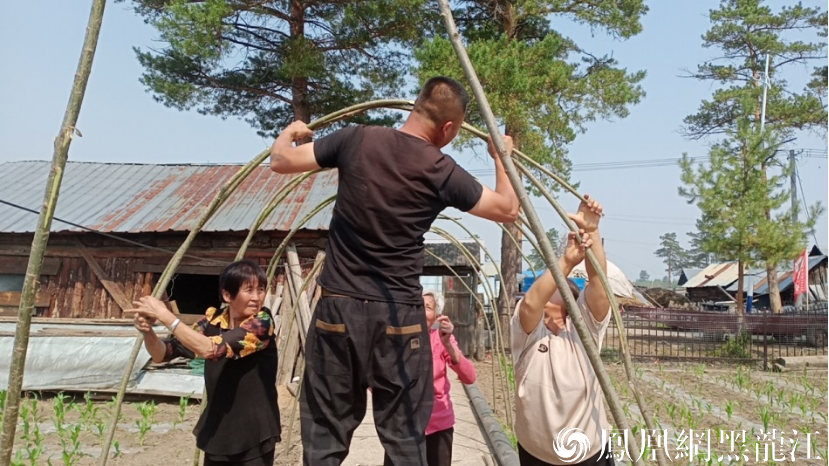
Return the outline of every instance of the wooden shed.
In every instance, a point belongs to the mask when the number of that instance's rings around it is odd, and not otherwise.
[[[118,319],[133,300],[150,293],[175,250],[180,246],[221,185],[241,168],[237,165],[159,165],[68,162],[42,271],[36,303],[36,317],[83,319]],[[182,314],[196,319],[208,306],[218,304],[218,275],[225,265],[232,261],[255,219],[276,191],[292,178],[259,166],[204,227],[193,243],[166,292]],[[17,313],[22,285],[46,179],[51,166],[47,161],[10,162],[0,165],[0,317],[14,318]],[[266,266],[286,234],[324,200],[336,193],[337,171],[326,171],[313,176],[293,190],[261,227],[245,255]],[[333,206],[328,206],[310,219],[293,238],[304,274],[309,272],[318,253],[324,249]],[[428,248],[461,275],[468,276],[475,290],[473,265],[451,244],[427,244]],[[467,308],[455,310],[460,333],[467,326],[474,328],[474,300],[466,293]],[[427,253],[424,275],[454,276],[446,266]],[[481,254],[475,242],[466,245],[478,258]]]

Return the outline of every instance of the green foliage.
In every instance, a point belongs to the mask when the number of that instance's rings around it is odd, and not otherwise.
[[[96,421],[98,416],[99,407],[96,406],[89,392],[84,393],[84,405],[76,404],[75,406],[76,410],[80,413],[82,426],[88,429],[92,427]]]
[[[600,119],[622,118],[627,116],[629,105],[637,103],[645,95],[640,85],[645,75],[644,71],[628,72],[611,57],[590,54],[570,39],[552,29],[551,19],[567,19],[605,32],[618,38],[627,38],[641,31],[640,17],[648,11],[641,0],[612,1],[608,0],[562,2],[554,1],[520,0],[511,2],[467,1],[455,3],[454,15],[466,43],[468,53],[484,88],[493,111],[524,153],[566,178],[571,170],[566,148],[580,133],[584,133],[588,122]],[[465,81],[450,42],[442,37],[437,37],[416,49],[415,56],[419,64],[415,72],[421,83],[434,75],[447,75]],[[473,101],[467,116],[471,123],[481,125],[478,109]]]
[[[45,436],[40,429],[40,423],[42,419],[37,398],[27,398],[20,404],[20,416],[22,424],[22,431],[21,436],[24,443],[21,449],[15,459],[15,464],[24,465],[24,457],[30,466],[35,466],[42,455],[44,451],[44,444]],[[25,451],[25,457],[21,453]]]
[[[668,274],[669,282],[673,281],[671,277],[675,278],[685,265],[687,253],[678,242],[676,233],[665,233],[660,237],[661,247],[655,251],[655,255],[663,260],[666,266],[665,270]],[[671,282],[669,286],[674,286]]]
[[[741,359],[747,359],[751,357],[750,349],[751,347],[751,333],[746,331],[740,331],[737,335],[727,340],[725,344],[713,351],[712,355],[717,357]],[[738,383],[744,383],[741,378],[737,380],[742,380]]]
[[[263,2],[256,0],[207,0],[201,3],[182,0],[136,0],[134,10],[158,31],[161,47],[149,50],[135,49],[138,60],[145,70],[140,80],[160,103],[181,110],[195,109],[204,114],[244,118],[263,135],[272,135],[296,118],[306,121],[356,103],[380,97],[399,96],[412,55],[406,51],[431,34],[432,27],[438,24],[434,8],[428,8],[426,0],[377,0],[361,2]],[[392,113],[375,113],[375,118],[359,116],[351,120],[359,122],[393,123],[398,118]]]
[[[809,90],[819,99],[823,102],[823,108],[826,109],[826,102],[829,92],[829,71],[824,62],[824,66],[817,67],[812,75],[814,77],[808,86]],[[824,44],[829,34],[829,16],[826,11],[812,22],[813,27],[824,28],[817,34],[823,38]],[[824,133],[827,133],[827,127],[824,126]],[[825,120],[824,124],[829,124]]]
[[[135,406],[139,413],[141,414],[142,418],[134,422],[139,430],[139,443],[142,447],[145,443],[146,433],[150,431],[155,422],[155,415],[157,408],[157,406],[154,401],[147,401],[140,403],[136,403]]]
[[[721,259],[710,253],[705,251],[703,245],[707,239],[707,234],[700,222],[699,218],[696,222],[697,230],[686,234],[690,239],[690,246],[686,251],[685,267],[692,268],[704,268]]]
[[[511,388],[515,390],[514,368],[512,362],[503,356],[500,356],[500,364],[502,368],[505,372],[507,376],[507,380]]]
[[[784,259],[793,259],[806,246],[805,234],[823,209],[818,203],[813,208],[810,222],[791,224],[790,213],[783,208],[788,202],[788,171],[784,166],[778,174],[765,172],[766,162],[772,158],[779,141],[779,134],[767,130],[765,137],[748,118],[741,118],[736,131],[727,130],[727,138],[712,147],[710,164],[694,167],[686,155],[680,162],[683,186],[679,187],[679,193],[691,203],[695,203],[701,211],[700,230],[706,232],[699,244],[704,251],[748,264],[765,261],[776,263]],[[754,110],[749,102],[744,108],[744,115]],[[779,212],[767,218],[766,212]]]
[[[180,397],[179,410],[179,414],[178,418],[173,423],[173,428],[179,423],[184,422],[186,414],[187,408],[189,405],[190,399],[192,398],[192,394]]]
[[[533,249],[528,256],[527,256],[533,269],[537,271],[541,271],[546,270],[546,265],[542,256],[537,250]],[[551,228],[545,233],[555,251],[558,247],[560,242],[560,237],[559,233],[555,228]]]
[[[650,277],[649,273],[645,270],[641,270],[637,281],[639,282],[643,282],[644,283],[649,281]]]
[[[742,109],[746,98],[752,101],[751,121],[759,123],[762,94],[762,83],[760,79],[765,67],[765,54],[772,55],[769,71],[771,85],[768,92],[766,114],[766,127],[780,132],[782,138],[787,139],[792,131],[810,129],[825,131],[827,123],[827,108],[822,98],[826,93],[826,39],[813,42],[800,40],[807,32],[826,38],[827,15],[825,10],[804,7],[799,3],[792,6],[782,6],[776,13],[762,0],[723,0],[717,10],[710,11],[711,27],[703,36],[703,47],[721,50],[721,55],[700,65],[691,77],[721,85],[709,100],[703,101],[697,113],[686,117],[684,131],[688,137],[698,138],[735,132],[744,113]],[[813,62],[818,64],[812,75],[814,79],[798,94],[779,74],[785,68],[803,67]]]

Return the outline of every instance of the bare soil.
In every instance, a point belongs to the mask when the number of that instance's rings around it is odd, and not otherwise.
[[[740,423],[739,418],[754,424],[785,432],[785,446],[793,430],[801,433],[795,463],[789,460],[775,461],[776,464],[826,464],[829,430],[827,426],[827,385],[829,381],[826,370],[812,370],[800,373],[779,373],[763,372],[754,367],[722,363],[672,363],[655,360],[637,362],[637,386],[646,408],[660,425],[668,429],[672,445],[676,444],[676,434],[693,428],[697,431],[710,430],[712,456],[719,448],[721,453],[729,453],[720,448],[719,432],[746,430],[746,439],[751,450],[747,464],[755,463],[753,441],[761,432],[751,433],[751,427]],[[488,355],[486,361],[474,362],[478,375],[477,385],[490,402],[492,409],[506,427],[506,411],[514,408],[514,390],[511,386],[508,397],[501,376],[509,371]],[[627,378],[621,363],[611,357],[605,364],[632,426],[645,427],[634,396],[627,386]],[[811,437],[812,459],[806,460],[804,432],[819,432]],[[769,441],[760,440],[761,454],[763,445],[770,445]],[[782,456],[779,439],[776,456]],[[738,385],[738,379],[742,379],[742,389]],[[697,464],[706,464],[701,459]]]
[[[30,413],[28,420],[28,439],[22,417],[18,427],[14,454],[24,462],[12,464],[63,465],[98,465],[101,450],[101,437],[97,432],[105,431],[111,418],[111,402],[96,401],[91,409],[87,409],[83,397],[75,398],[73,407],[67,410],[62,423],[58,422],[55,410],[61,403],[52,394],[37,401],[37,425],[42,438],[37,442],[34,417],[31,413],[34,405],[33,397],[25,401]],[[200,404],[194,400],[186,406],[182,417],[179,401],[168,398],[149,400],[157,404],[156,413],[144,424],[152,427],[146,432],[142,443],[139,427],[145,417],[138,410],[139,402],[135,401],[124,404],[107,465],[116,466],[177,465],[192,465],[195,451],[195,440],[192,431],[200,412]],[[288,432],[291,415],[295,399],[285,387],[279,387],[278,394],[282,425],[282,443],[278,444],[275,465],[294,466],[301,463],[301,450],[298,405],[295,411],[292,436]],[[28,459],[28,451],[37,449],[39,443],[43,451],[33,464]],[[77,442],[73,441],[71,431],[80,426]],[[86,423],[82,418],[83,411],[95,413],[87,416]],[[59,432],[55,424],[62,424],[64,432]],[[295,447],[287,450],[288,440]]]

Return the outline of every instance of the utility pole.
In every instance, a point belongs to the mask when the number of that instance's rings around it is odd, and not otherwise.
[[[797,185],[796,163],[795,158],[795,151],[790,149],[789,154],[790,186],[791,210],[792,222],[795,226],[798,222],[798,208]]]
[[[765,57],[765,70],[763,78],[763,89],[761,115],[760,130],[761,134],[763,134],[766,116],[766,111],[767,93],[769,85],[769,73],[770,55],[767,53]]]

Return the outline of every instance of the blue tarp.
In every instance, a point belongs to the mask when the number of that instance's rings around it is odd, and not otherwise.
[[[523,280],[521,292],[526,292],[534,282],[538,278],[534,275],[532,270],[528,269],[523,272]],[[583,278],[572,278],[573,281],[578,285],[579,289],[584,290],[586,280]],[[541,269],[535,272],[540,276],[543,272]]]

